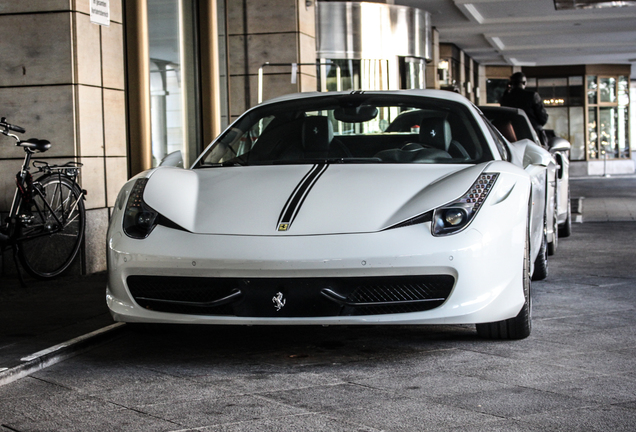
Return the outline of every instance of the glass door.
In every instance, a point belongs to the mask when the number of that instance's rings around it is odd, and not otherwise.
[[[189,166],[199,151],[200,124],[197,106],[198,69],[197,64],[195,30],[195,19],[196,13],[194,0],[147,0],[148,20],[148,40],[150,75],[152,149],[152,167],[157,166],[165,156],[176,151],[181,151],[185,167]]]

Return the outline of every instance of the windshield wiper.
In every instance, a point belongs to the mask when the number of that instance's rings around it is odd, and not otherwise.
[[[198,168],[210,168],[221,167],[242,166],[246,166],[247,164],[243,161],[239,159],[233,159],[231,160],[226,161],[219,163],[209,163],[200,165]]]

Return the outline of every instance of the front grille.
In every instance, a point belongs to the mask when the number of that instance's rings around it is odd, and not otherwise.
[[[127,278],[128,287],[132,296],[141,307],[156,311],[200,315],[226,315],[244,317],[305,317],[369,315],[405,313],[429,310],[440,306],[449,296],[455,283],[454,277],[447,275],[428,275],[424,276],[331,278],[214,278],[131,276]],[[274,298],[280,293],[286,304],[278,310]],[[220,299],[228,299],[225,303],[217,304]],[[325,295],[325,291],[329,291],[331,295]]]
[[[424,280],[417,278],[385,285],[370,284],[358,286],[348,297],[354,303],[372,303],[395,302],[395,305],[372,306],[356,307],[354,315],[367,315],[414,312],[432,309],[441,305],[447,298],[454,284],[454,277],[444,275],[442,276],[427,276]],[[415,303],[409,305],[404,302],[430,299],[444,299],[421,304]]]

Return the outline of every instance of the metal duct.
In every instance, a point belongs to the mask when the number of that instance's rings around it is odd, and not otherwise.
[[[377,3],[353,2],[317,2],[317,57],[335,59],[393,59],[397,56],[412,56],[432,60],[432,30],[430,16],[428,12],[415,8]]]

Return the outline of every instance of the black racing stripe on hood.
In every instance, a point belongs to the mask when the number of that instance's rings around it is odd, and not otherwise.
[[[281,212],[277,225],[277,231],[288,231],[306,198],[309,193],[322,174],[328,169],[328,164],[315,164],[303,178],[296,187],[290,196]]]

